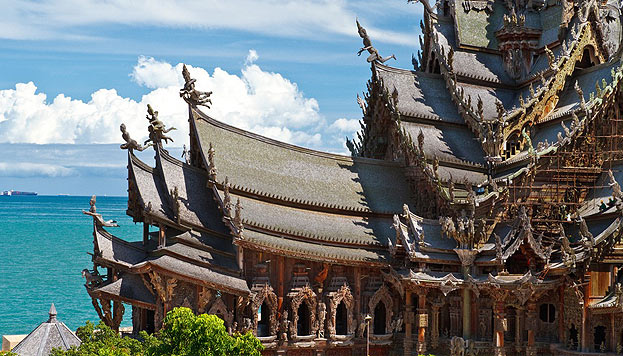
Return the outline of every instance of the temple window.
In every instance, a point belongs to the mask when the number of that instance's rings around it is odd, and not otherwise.
[[[589,68],[598,64],[599,64],[599,59],[595,56],[593,47],[587,45],[584,49],[583,54],[581,60],[577,62],[575,68],[578,69],[582,69]]]
[[[603,264],[596,266],[591,266],[590,279],[591,282],[590,287],[590,297],[602,297],[606,295],[609,288],[611,284],[611,278],[610,265]]]
[[[297,335],[302,336],[306,336],[311,334],[311,328],[310,311],[307,305],[308,304],[304,302],[299,305],[297,316],[298,314],[297,329]]]
[[[505,340],[510,341],[515,341],[516,333],[516,309],[512,307],[507,307],[505,310],[505,316],[507,320],[507,329],[504,335]]]
[[[598,326],[594,328],[594,344],[595,350],[600,350],[602,344],[606,344],[606,328],[603,326]]]
[[[542,322],[551,323],[555,322],[556,313],[555,306],[552,304],[541,304],[540,306],[539,313],[539,317]]]
[[[441,73],[440,68],[440,64],[438,60],[435,60],[434,62],[433,73],[439,74]]]
[[[257,335],[259,337],[263,337],[270,336],[270,309],[264,300],[258,311]]]
[[[529,269],[528,262],[527,258],[521,252],[521,250],[516,251],[506,262],[505,266],[507,270],[510,274],[523,274],[527,273]]]
[[[519,133],[515,133],[508,138],[506,142],[505,153],[505,158],[508,159],[520,152],[520,146]]]
[[[338,335],[347,335],[347,326],[348,316],[347,309],[344,302],[342,300],[336,309],[335,321],[336,333]]]
[[[377,335],[382,335],[386,334],[386,310],[384,302],[378,302],[374,310],[374,318],[373,333]]]

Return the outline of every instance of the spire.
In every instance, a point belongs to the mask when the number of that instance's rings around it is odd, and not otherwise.
[[[49,318],[48,323],[52,323],[56,322],[56,320],[57,312],[54,304],[52,302],[49,312]]]

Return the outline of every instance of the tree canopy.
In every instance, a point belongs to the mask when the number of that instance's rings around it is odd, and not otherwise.
[[[228,356],[232,355],[253,356],[261,356],[260,352],[263,348],[259,340],[249,332],[245,334],[238,334],[228,335],[223,320],[214,315],[201,314],[197,316],[188,308],[174,308],[167,314],[164,320],[163,327],[157,334],[150,335],[145,332],[140,333],[138,339],[121,336],[101,322],[96,327],[93,323],[88,322],[77,330],[77,336],[83,341],[79,347],[73,347],[67,351],[59,350],[54,350],[51,356],[162,356],[166,355],[177,356]]]

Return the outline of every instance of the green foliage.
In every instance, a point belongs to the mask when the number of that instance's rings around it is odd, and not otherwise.
[[[122,337],[116,332],[101,322],[96,326],[88,320],[86,325],[78,328],[76,335],[81,339],[82,343],[79,347],[73,347],[69,350],[65,351],[55,349],[50,356],[140,356],[145,355],[146,345],[150,345],[153,341],[154,337],[143,332],[139,335],[143,340],[142,342],[138,340],[127,337]]]
[[[250,332],[243,335],[237,334],[231,336],[227,333],[223,321],[216,316],[204,314],[197,316],[188,308],[176,308],[167,314],[164,320],[164,326],[158,337],[158,344],[148,349],[148,355],[153,356],[165,355],[184,356],[227,356],[231,355],[254,356],[259,356],[263,345]]]
[[[101,322],[95,327],[93,323],[87,322],[85,326],[79,328],[76,333],[82,341],[81,345],[66,351],[54,350],[51,356],[188,356],[229,356],[233,355],[250,356],[260,356],[260,352],[263,348],[259,340],[250,333],[229,335],[226,330],[223,321],[216,316],[204,314],[197,316],[188,308],[175,308],[166,315],[162,330],[154,336],[143,332],[139,334],[139,340],[121,336]]]
[[[18,356],[18,355],[9,351],[0,351],[0,356]]]

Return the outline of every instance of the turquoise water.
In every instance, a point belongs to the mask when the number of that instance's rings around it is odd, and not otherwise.
[[[81,212],[89,209],[89,197],[59,196],[0,196],[0,335],[29,333],[40,323],[47,320],[48,311],[51,303],[55,303],[59,318],[73,330],[88,320],[97,321],[98,319],[85,288],[81,272],[83,268],[92,268],[91,258],[86,252],[93,252],[92,235],[92,219]],[[106,220],[113,219],[120,223],[120,228],[108,228],[112,233],[120,237],[140,240],[142,236],[142,227],[133,223],[131,218],[126,215],[127,197],[107,197],[99,196],[97,200],[97,210]],[[123,326],[131,325],[131,308],[126,308]]]

